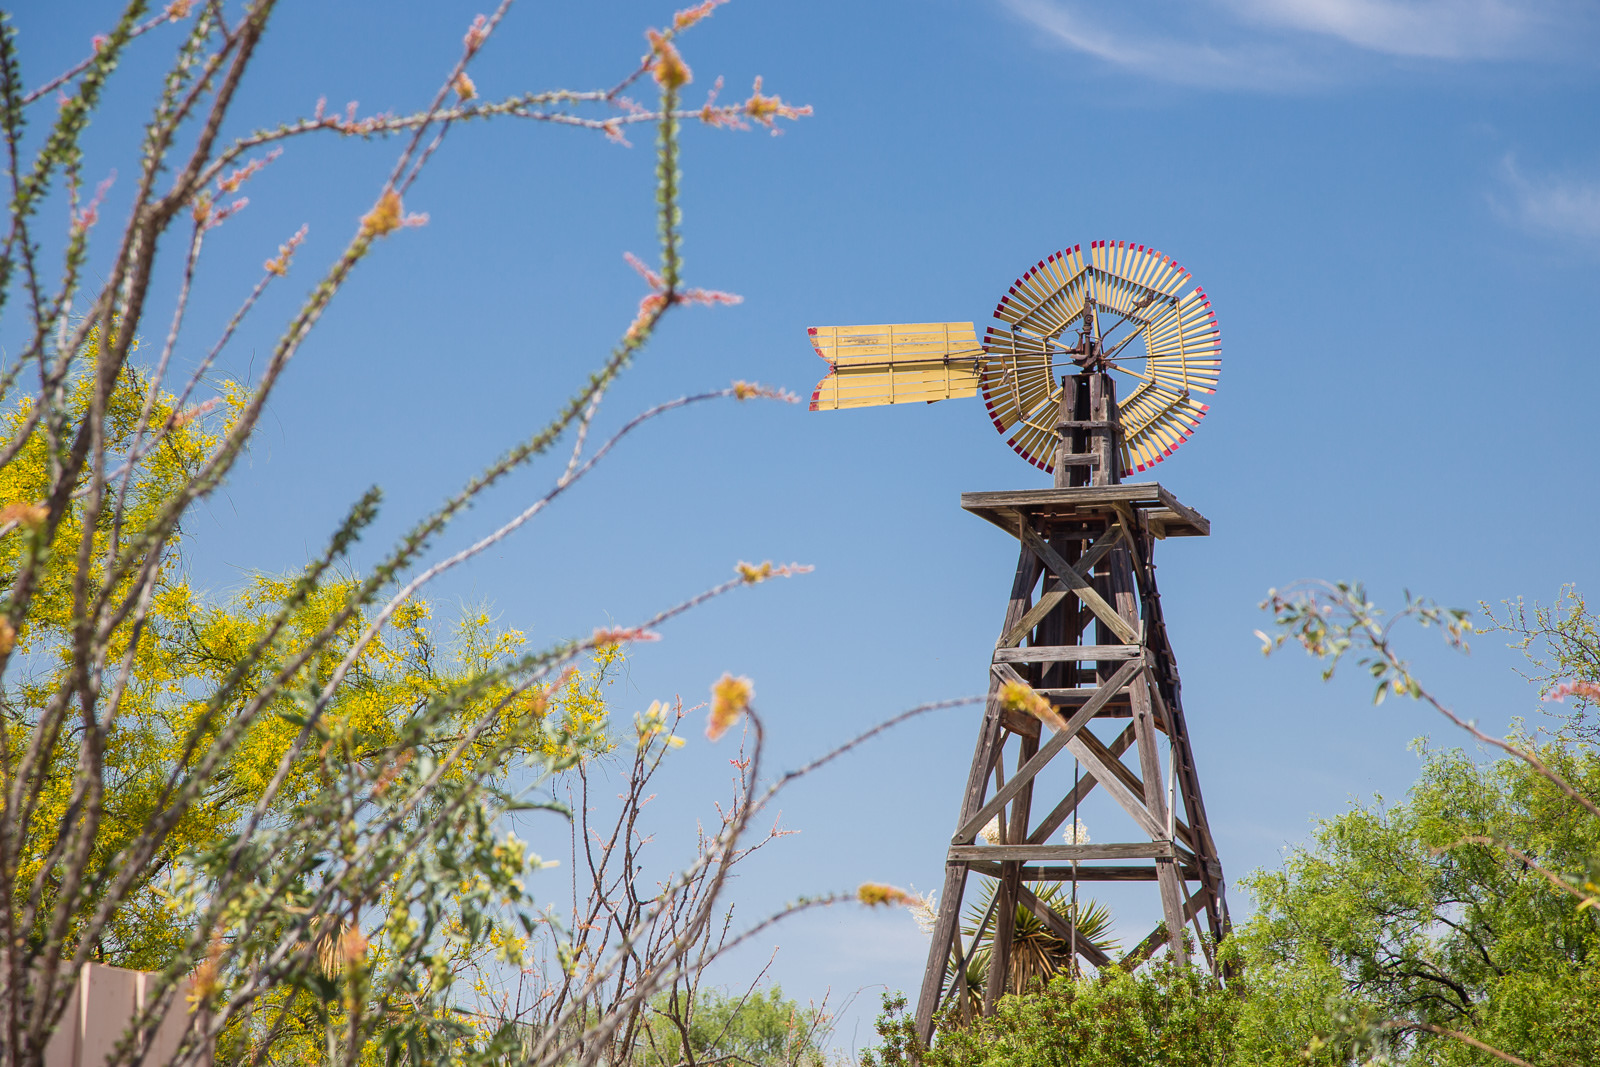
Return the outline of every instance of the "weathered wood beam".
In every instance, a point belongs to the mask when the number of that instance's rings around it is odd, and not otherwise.
[[[1133,688],[1130,696],[1142,785],[1143,809],[1162,831],[1151,836],[1158,839],[1173,833],[1156,736],[1157,731],[1151,697],[1151,684]],[[1119,544],[1112,555],[1110,569],[1110,591],[1117,611],[1130,625],[1138,619],[1141,600],[1135,568],[1144,562],[1143,538],[1130,537]],[[1155,862],[1159,892],[1168,931],[1172,960],[1181,965],[1187,963],[1187,951],[1182,939],[1184,890],[1172,859],[1158,858]],[[1122,504],[1117,509],[1136,531],[1137,524]],[[1126,770],[1120,760],[1114,760],[1115,769]]]
[[[1172,705],[1168,706],[1159,685],[1150,687],[1158,711],[1169,723],[1179,791],[1193,828],[1188,835],[1188,842],[1201,861],[1204,883],[1212,894],[1207,910],[1207,921],[1213,937],[1220,941],[1228,933],[1229,923],[1221,869],[1200,791],[1198,777],[1192,762],[1192,754],[1175,682],[1172,688]]]
[[[952,838],[952,844],[971,844],[982,827],[1002,809],[1005,804],[1039,773],[1063,747],[1070,747],[1074,734],[1082,728],[1114,693],[1132,680],[1143,668],[1142,660],[1129,660],[1101,688],[1099,698],[1090,700],[1068,720],[1064,729],[1058,732],[1019,770],[1014,778],[975,813],[963,821]]]
[[[1080,735],[1088,746],[1094,749],[1119,776],[1132,792],[1145,795],[1144,780],[1120,759],[1120,753],[1114,753],[1107,747],[1092,733],[1085,731]],[[1183,820],[1173,817],[1174,833],[1192,850],[1196,850],[1194,838],[1187,823]]]
[[[1174,513],[1208,537],[1210,531],[1210,524],[1208,519],[1179,502],[1172,494],[1163,487],[1155,485],[1156,492],[1166,509]]]
[[[1092,687],[1076,686],[1051,688],[1045,687],[1034,687],[1034,691],[1040,695],[1045,697],[1055,704],[1066,705],[1081,703],[1091,698],[1098,690],[1098,686]]]
[[[1008,731],[1026,737],[1039,738],[1041,730],[1041,723],[1037,718],[1025,712],[1011,708],[1002,708],[1001,713],[1002,723]]]
[[[1131,790],[1121,779],[1112,764],[1120,766],[1120,760],[1105,761],[1099,752],[1085,744],[1080,736],[1074,734],[1069,736],[1066,744],[1086,770],[1099,780],[1100,784],[1139,825],[1152,840],[1163,840],[1167,833],[1164,821],[1156,818],[1145,805],[1144,799]]]
[[[1120,637],[1131,644],[1139,641],[1138,630],[1127,623],[1079,571],[1044,541],[1025,521],[1019,527],[1019,535],[1024,544],[1035,553],[1060,580],[1071,588],[1072,592]],[[1120,531],[1116,543],[1121,541]]]
[[[1061,861],[1068,862],[1119,859],[1160,858],[1178,858],[1179,852],[1173,842],[1125,843],[1072,845],[1063,844],[965,845],[954,845],[949,848],[947,858],[952,861]]]
[[[992,1014],[1000,996],[1006,993],[1016,930],[1015,917],[1022,890],[1020,879],[1021,862],[1003,862],[1000,883],[997,889],[998,906],[997,925],[991,944],[991,965],[989,981],[985,988],[984,1009],[986,1015]],[[1002,822],[1002,843],[1021,840],[1026,834],[1030,820],[1033,783],[1031,779],[1025,782],[1010,804],[1009,826]],[[1019,772],[1039,751],[1038,737],[1019,739],[1017,766]]]
[[[1112,503],[1126,503],[1152,515],[1163,528],[1160,533],[1167,536],[1208,536],[1211,524],[1203,515],[1179,503],[1172,494],[1156,483],[1123,483],[1118,485],[962,493],[960,501],[962,507],[1014,535],[1018,518],[1031,517],[1094,519],[1096,511],[1108,510]]]
[[[1136,866],[1096,865],[1080,865],[1077,869],[1077,881],[1082,882],[1121,882],[1125,881],[1152,882],[1157,880],[1157,873],[1153,864]],[[1042,883],[1066,883],[1074,880],[1074,867],[1030,866],[1021,868],[1020,877],[1023,882]],[[967,865],[973,873],[999,878],[1002,865],[997,863],[981,863],[974,861]],[[1199,873],[1185,866],[1179,870],[1186,881],[1199,881]]]
[[[1028,839],[1029,844],[1040,844],[1052,836],[1057,828],[1063,824],[1087,795],[1097,786],[1098,782],[1093,776],[1082,776],[1072,791],[1039,823]],[[1112,758],[1119,758],[1124,751],[1134,743],[1134,732],[1131,724],[1119,734],[1107,749]]]
[[[1137,969],[1157,951],[1163,941],[1168,941],[1167,923],[1164,919],[1153,931],[1118,962],[1118,967],[1126,971]],[[1188,897],[1183,907],[1183,924],[1187,924],[1205,902],[1210,893],[1203,887]]]
[[[968,870],[967,865],[947,863],[943,885],[939,898],[939,910],[932,935],[915,1017],[916,1030],[924,1042],[931,1042],[934,1016],[940,999],[946,966],[958,934],[960,911]],[[982,804],[990,767],[1001,744],[1002,726],[998,679],[992,679],[961,809],[963,817]],[[1020,550],[1009,601],[1001,631],[1006,632],[1027,609],[1041,570],[1039,558],[1024,547]]]
[[[1015,647],[1065,598],[1076,594],[1083,600],[1082,588],[1090,588],[1088,577],[1094,567],[1125,535],[1125,528],[1119,524],[1112,524],[1091,546],[1076,564],[1071,564],[1052,549],[1030,529],[1022,539],[1032,547],[1036,544],[1046,545],[1046,549],[1058,563],[1065,566],[1065,571],[1057,570],[1057,580],[1054,588],[1045,592],[1034,606],[1000,640],[999,647]],[[1067,578],[1066,571],[1070,571],[1074,578]]]
[[[994,651],[992,663],[1071,662],[1112,661],[1139,659],[1145,654],[1143,648],[1137,644],[1107,645],[1068,645],[1019,648],[1001,648]]]

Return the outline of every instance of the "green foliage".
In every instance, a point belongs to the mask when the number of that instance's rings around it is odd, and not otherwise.
[[[1274,997],[1291,1040],[1307,1037],[1311,1053],[1418,1063],[1588,1063],[1600,1060],[1600,769],[1600,758],[1581,713],[1600,693],[1600,649],[1595,618],[1570,588],[1553,608],[1536,607],[1531,622],[1520,600],[1493,622],[1527,653],[1546,699],[1575,697],[1579,709],[1556,739],[1544,742],[1519,730],[1506,738],[1494,737],[1461,717],[1423,686],[1394,648],[1392,630],[1404,618],[1440,628],[1451,647],[1464,647],[1467,614],[1408,596],[1405,610],[1386,620],[1359,585],[1316,582],[1268,598],[1281,634],[1264,640],[1269,652],[1291,637],[1327,665],[1326,678],[1348,653],[1376,680],[1375,701],[1388,692],[1413,697],[1502,757],[1482,764],[1459,753],[1431,753],[1407,803],[1394,809],[1358,809],[1323,825],[1312,847],[1294,853],[1283,871],[1258,875],[1253,883],[1263,909],[1239,936],[1258,996]]]
[[[946,1025],[938,1031],[933,1049],[920,1050],[923,1067],[1073,1067],[1079,1065],[1098,1067],[1218,1067],[1230,1063],[1242,1000],[1196,971],[1154,967],[1133,975],[1111,969],[1104,978],[1074,978],[1064,970],[1040,992],[1001,998],[995,1016],[976,1020],[968,1027]],[[905,1067],[917,1046],[903,998],[886,997],[878,1028],[882,1045],[862,1056],[863,1067]]]
[[[523,634],[497,628],[485,610],[464,611],[454,625],[436,626],[430,604],[419,598],[400,606],[366,643],[360,641],[375,613],[361,609],[336,622],[358,588],[357,578],[330,578],[308,594],[290,577],[255,576],[231,599],[210,598],[194,589],[183,571],[184,540],[176,533],[167,543],[135,642],[113,641],[112,652],[130,666],[116,714],[102,736],[107,786],[97,841],[80,867],[91,884],[102,881],[160,810],[172,767],[212,755],[218,731],[203,724],[217,710],[238,717],[285,671],[290,684],[219,758],[203,789],[177,820],[94,940],[92,958],[118,966],[161,971],[182,951],[190,922],[181,893],[195,857],[223,848],[258,805],[267,821],[283,824],[312,809],[329,786],[328,750],[295,744],[304,725],[298,699],[308,685],[324,686],[338,663],[350,657],[349,681],[335,690],[321,719],[334,752],[372,781],[394,777],[419,754],[443,761],[476,719],[493,717],[446,774],[451,779],[501,787],[514,765],[563,766],[607,750],[605,690],[622,655],[616,644],[596,649],[590,673],[570,675],[565,686],[517,691],[504,679],[474,686],[524,650]],[[53,695],[70,687],[74,622],[70,580],[83,538],[80,502],[48,536],[0,538],[0,574],[13,574],[31,553],[40,556],[39,595],[12,648],[28,665],[0,682],[0,703],[7,711],[3,732],[14,749],[28,746]],[[79,739],[65,730],[37,740],[53,772],[44,779],[22,842],[15,878],[40,883],[43,903],[53,904],[64,873],[55,847],[73,798]],[[130,467],[123,524],[134,529],[148,521],[180,483],[214,455],[224,423],[222,415],[184,419],[146,462]],[[16,456],[0,470],[0,500],[23,501],[44,496],[49,462],[41,436],[15,438],[31,405],[0,413],[0,448],[17,445]],[[176,420],[178,405],[129,366],[110,392],[110,447],[123,456],[136,449],[140,413],[148,397],[155,420]],[[411,711],[460,690],[472,693],[401,749],[394,748]],[[110,555],[117,533],[110,523],[90,526],[94,559]],[[74,379],[68,410],[78,420],[88,414],[90,376]],[[517,933],[491,920],[482,943],[520,944]],[[78,904],[69,933],[90,916],[104,897],[87,893]],[[327,631],[317,656],[291,668],[292,655]],[[100,337],[91,333],[87,362],[94,363]],[[302,876],[287,891],[304,896],[309,882]]]
[[[706,1067],[713,1064],[730,1064],[748,1067],[823,1067],[827,1059],[821,1044],[830,1028],[830,1018],[821,1008],[801,1006],[775,985],[764,991],[757,989],[739,997],[719,990],[663,994],[655,998],[638,1044],[633,1067]]]
[[[913,1020],[906,1013],[907,1000],[904,994],[886,992],[882,995],[881,1010],[874,1027],[881,1044],[862,1051],[860,1067],[903,1067],[919,1060],[926,1052],[917,1036]]]
[[[1356,808],[1319,826],[1312,845],[1292,852],[1282,870],[1258,873],[1245,881],[1258,900],[1258,915],[1235,934],[1236,948],[1245,957],[1252,999],[1262,1001],[1263,1039],[1305,1046],[1332,1031],[1329,1003],[1379,1019],[1459,1031],[1538,1063],[1600,1062],[1600,919],[1528,862],[1553,870],[1580,869],[1600,848],[1600,825],[1519,760],[1477,764],[1460,752],[1430,753],[1406,804]],[[1445,1036],[1398,1024],[1386,1044],[1397,1050],[1413,1046],[1418,1063],[1473,1063],[1479,1055]],[[1600,797],[1600,756],[1550,744],[1541,754],[1581,790]],[[1525,860],[1492,843],[1508,844]]]
[[[1006,992],[1015,994],[1041,987],[1070,964],[1071,944],[1051,931],[1031,908],[1019,903],[1015,910],[1012,959]],[[973,947],[967,966],[967,999],[971,1015],[981,1010],[981,1006],[988,978],[995,922],[985,922],[999,884],[987,879],[982,890],[968,907],[962,933]],[[1090,899],[1072,903],[1067,886],[1043,884],[1031,887],[1040,900],[1055,911],[1075,920],[1081,938],[1110,954],[1118,947],[1110,934],[1112,919],[1109,909]],[[954,981],[954,963],[952,959],[947,979]]]

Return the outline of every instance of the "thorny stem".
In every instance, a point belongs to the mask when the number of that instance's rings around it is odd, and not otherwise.
[[[1309,653],[1330,663],[1323,676],[1331,677],[1338,663],[1352,648],[1369,650],[1370,655],[1361,661],[1372,673],[1377,683],[1375,699],[1379,700],[1391,690],[1420,700],[1479,742],[1519,760],[1596,818],[1600,818],[1600,807],[1540,757],[1536,749],[1489,735],[1451,709],[1419,682],[1393,648],[1391,630],[1402,618],[1415,617],[1424,625],[1439,625],[1453,646],[1462,647],[1461,634],[1471,629],[1463,611],[1444,611],[1423,600],[1412,600],[1405,610],[1385,624],[1379,621],[1377,609],[1367,602],[1360,586],[1317,581],[1303,583],[1285,592],[1272,591],[1261,607],[1273,610],[1277,624],[1286,632],[1266,641],[1263,651],[1271,653],[1291,632]]]
[[[0,612],[14,633],[25,628],[62,529],[79,537],[76,553],[59,556],[71,602],[62,681],[23,725],[27,743],[17,752],[9,719],[0,717],[0,750],[7,772],[0,846],[5,1062],[36,1062],[70,985],[61,978],[85,960],[131,892],[165,865],[172,833],[207,790],[228,789],[225,765],[260,718],[283,706],[312,663],[427,550],[449,521],[493,484],[549,449],[576,424],[574,454],[552,490],[490,535],[414,578],[364,633],[375,635],[407,596],[527,523],[642,422],[671,410],[739,390],[700,394],[658,406],[627,424],[585,461],[582,451],[600,399],[675,304],[706,295],[683,287],[679,234],[679,122],[741,125],[742,106],[680,110],[676,86],[665,86],[657,112],[630,106],[620,94],[653,70],[649,57],[609,91],[532,94],[447,109],[446,96],[511,4],[503,0],[423,111],[400,119],[349,121],[321,117],[217,147],[220,133],[276,2],[256,0],[229,26],[219,0],[205,0],[178,50],[145,133],[130,214],[100,289],[79,319],[71,315],[88,259],[92,213],[74,216],[57,289],[44,282],[31,222],[56,181],[65,181],[76,212],[82,172],[81,135],[126,47],[152,29],[189,12],[179,3],[148,19],[143,0],[133,0],[90,57],[38,89],[24,92],[11,27],[0,24],[0,124],[10,169],[11,225],[0,251],[0,303],[16,275],[31,304],[32,331],[18,358],[0,373],[0,396],[10,392],[25,365],[38,368],[38,394],[21,406],[0,451],[1,468],[39,434],[46,445],[44,520],[35,528],[15,519],[0,530],[26,544]],[[178,745],[149,818],[115,855],[91,868],[89,854],[100,846],[107,749],[149,635],[153,597],[175,553],[175,534],[192,504],[219,486],[241,454],[287,364],[377,237],[364,223],[291,319],[221,442],[151,513],[131,522],[143,464],[178,429],[185,404],[275,273],[260,279],[159,425],[154,416],[181,334],[206,224],[199,219],[188,245],[169,328],[129,431],[117,438],[109,429],[114,391],[132,375],[130,360],[151,294],[158,246],[176,221],[241,154],[270,141],[319,130],[357,137],[411,131],[384,191],[409,189],[454,121],[505,115],[616,132],[639,121],[658,124],[659,284],[612,354],[548,423],[412,528],[315,633],[290,640],[290,625],[376,513],[376,491],[359,500],[320,558],[307,566],[174,740]],[[487,667],[416,712],[400,733],[416,747],[441,740],[427,732],[487,704],[435,763],[376,813],[380,778],[355,765],[317,802],[330,818],[301,826],[263,826],[259,804],[224,856],[183,958],[168,967],[137,1027],[147,1031],[174,996],[174,982],[237,917],[242,931],[264,930],[303,900],[269,952],[232,939],[214,963],[223,969],[254,951],[248,978],[204,1026],[212,1037],[274,982],[309,964],[310,909],[337,904],[356,916],[376,879],[397,871],[408,846],[426,848],[486,811],[480,767],[498,767],[527,740],[514,730],[489,741],[509,703],[603,639],[599,634]],[[36,832],[40,775],[75,730],[78,762],[55,832],[29,887],[17,875]],[[358,650],[322,690],[305,693],[304,727],[289,749],[291,764],[330,734],[320,719],[359,658]],[[22,159],[24,107],[73,82],[31,165]],[[246,851],[275,841],[281,863],[262,893],[246,895]],[[718,859],[684,936],[704,930],[727,867]],[[307,898],[295,887],[331,854],[344,865]],[[655,615],[651,627],[750,580],[741,577]],[[375,1014],[350,1012],[343,1053],[353,1057]],[[622,115],[593,120],[571,110],[582,105],[622,106]],[[198,1013],[184,1047],[192,1058],[203,1046]],[[746,821],[736,818],[717,840],[731,849]],[[180,128],[193,123],[186,158],[174,159]],[[69,408],[80,367],[87,410]],[[681,964],[695,939],[662,946]],[[771,97],[748,114],[769,125]],[[0,674],[12,661],[9,636],[0,650]],[[27,972],[39,960],[51,961],[31,984]],[[172,185],[158,194],[155,180],[170,170]],[[94,338],[97,357],[86,366],[86,342]],[[466,787],[450,786],[452,774],[468,775]],[[467,765],[477,745],[485,762]]]
[[[1390,1030],[1427,1032],[1459,1041],[1488,1054],[1504,1062],[1523,1067],[1536,1067],[1532,1063],[1514,1055],[1503,1051],[1463,1032],[1429,1023],[1395,1019],[1386,1021],[1381,1024],[1382,1028]]]
[[[1494,848],[1512,857],[1541,876],[1555,889],[1580,901],[1585,906],[1600,905],[1600,898],[1592,897],[1579,888],[1564,880],[1557,874],[1526,853],[1496,838],[1483,835],[1466,835],[1447,848],[1434,850],[1437,855],[1464,844],[1479,844]]]

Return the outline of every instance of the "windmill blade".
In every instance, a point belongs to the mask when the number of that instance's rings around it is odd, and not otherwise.
[[[1123,466],[1126,471],[1142,471],[1161,461],[1190,436],[1209,408],[1193,396],[1163,385],[1146,381],[1119,401],[1119,415],[1123,430]]]
[[[1119,416],[1123,431],[1122,462],[1125,471],[1142,471],[1163,460],[1190,435],[1209,409],[1195,394],[1215,394],[1220,374],[1220,334],[1210,300],[1185,269],[1160,252],[1124,242],[1094,242],[1089,258],[1096,302],[1139,324],[1147,356],[1141,372],[1118,362],[1110,366],[1139,380],[1138,386],[1119,400]]]
[[[984,353],[971,322],[811,327],[808,331],[815,351],[832,366],[812,394],[810,410],[831,410],[975,396],[979,387]]]
[[[1084,288],[1088,283],[1085,264],[1078,245],[1068,250],[1054,253],[1023,274],[1001,299],[994,312],[995,318],[1042,336],[1055,336],[1082,313]]]
[[[983,346],[988,356],[981,379],[987,410],[997,430],[1004,435],[1011,431],[1008,442],[1018,454],[1035,466],[1047,471],[1052,468],[1056,442],[1055,424],[1061,391],[1053,369],[1051,341],[1019,330],[1003,331],[990,327]]]
[[[1147,330],[1146,342],[1149,354],[1149,370],[1151,377],[1180,391],[1191,389],[1210,394],[1215,392],[1220,371],[1220,333],[1210,301],[1197,286],[1162,314]]]

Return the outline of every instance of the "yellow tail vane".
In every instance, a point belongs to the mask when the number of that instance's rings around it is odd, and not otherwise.
[[[1081,370],[1085,358],[1135,380],[1117,404],[1123,432],[1121,471],[1141,471],[1162,460],[1188,437],[1208,409],[1198,398],[1215,392],[1220,372],[1220,337],[1210,300],[1181,266],[1157,250],[1124,242],[1100,242],[1052,254],[1021,275],[993,311],[1002,326],[989,328],[981,345],[970,322],[812,328],[814,348],[833,368],[812,394],[812,411],[972,396],[981,388],[991,420],[1018,453],[1043,471],[1053,470],[1063,375]]]
[[[830,410],[975,396],[980,384],[980,369],[986,353],[977,341],[974,323],[929,323],[814,327],[808,331],[817,354],[832,366],[812,394],[810,410]]]

